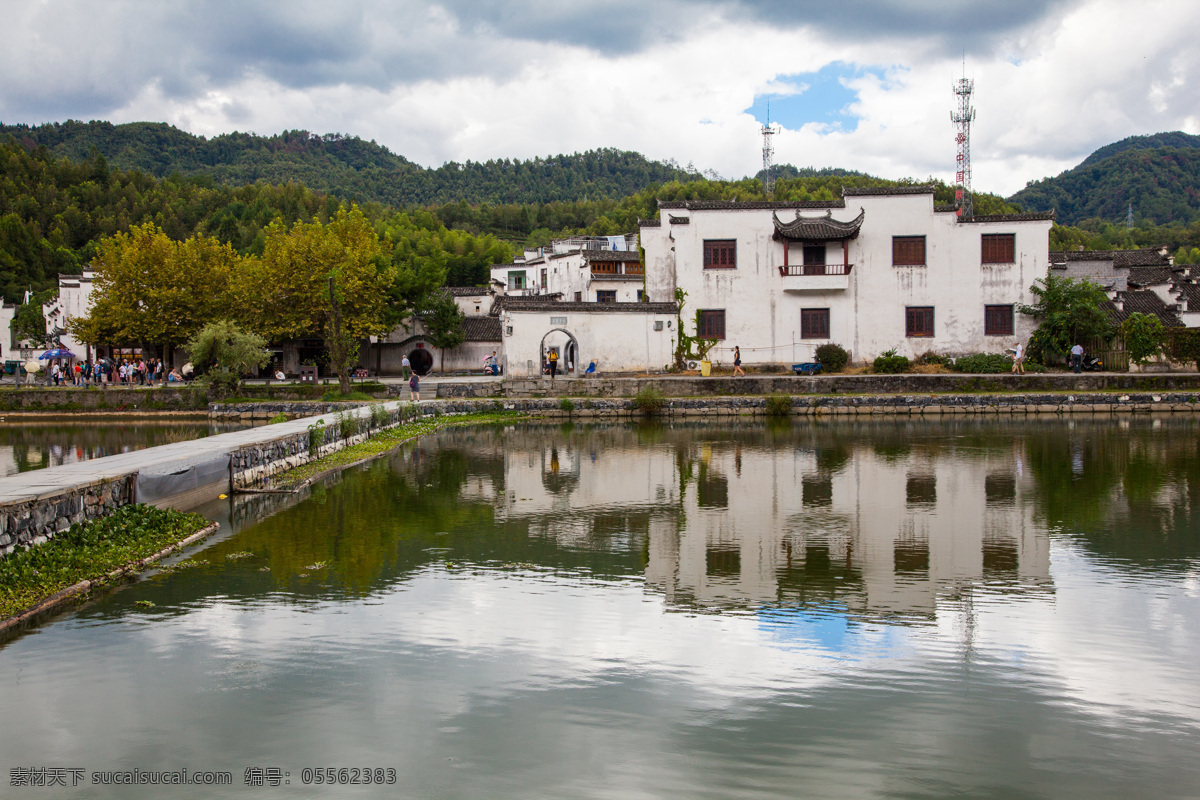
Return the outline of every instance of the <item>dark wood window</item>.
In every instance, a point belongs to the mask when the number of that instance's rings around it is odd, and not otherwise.
[[[983,234],[981,239],[982,263],[987,264],[1004,264],[1015,263],[1015,234]]]
[[[616,303],[616,290],[597,290],[597,302],[604,303]]]
[[[540,286],[542,290],[547,290],[547,280],[548,278],[547,273],[547,269],[543,268],[540,272]]]
[[[1011,336],[1014,332],[1014,309],[1012,305],[985,305],[985,335],[1004,336]]]
[[[819,308],[815,309],[801,309],[801,339],[828,339],[830,335],[830,310],[826,308]]]
[[[704,269],[717,269],[722,268],[729,269],[736,268],[736,240],[705,240],[704,245]]]
[[[893,236],[893,266],[922,266],[926,264],[926,243],[925,236]]]
[[[906,307],[906,337],[932,337],[934,333],[934,307]]]
[[[582,301],[582,292],[575,292],[574,295],[574,299],[577,303],[578,302]]]
[[[819,245],[805,245],[803,248],[803,272],[807,275],[822,275],[826,273],[826,247],[823,243]]]
[[[698,338],[709,339],[725,339],[725,310],[700,310],[698,324]]]

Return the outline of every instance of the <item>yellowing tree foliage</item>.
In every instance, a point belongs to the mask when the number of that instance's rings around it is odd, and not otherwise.
[[[89,317],[73,321],[72,328],[77,337],[86,342],[176,346],[190,339],[207,323],[227,313],[231,276],[239,269],[242,259],[230,246],[206,237],[193,237],[181,242],[174,241],[153,223],[147,223],[103,240],[92,266],[95,271],[92,308]]]

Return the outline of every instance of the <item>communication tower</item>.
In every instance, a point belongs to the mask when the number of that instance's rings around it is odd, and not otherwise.
[[[968,218],[972,216],[971,180],[972,176],[970,157],[970,127],[975,115],[975,110],[971,105],[971,97],[973,90],[973,81],[964,77],[954,83],[954,91],[958,98],[958,108],[950,115],[958,130],[955,138],[957,145],[955,202],[957,215],[962,218]]]
[[[769,197],[773,194],[774,187],[773,160],[774,151],[773,142],[771,137],[779,133],[780,128],[777,124],[773,125],[769,120],[769,104],[768,102],[767,123],[760,128],[763,139],[762,153],[763,165],[763,172],[762,183],[765,195]]]

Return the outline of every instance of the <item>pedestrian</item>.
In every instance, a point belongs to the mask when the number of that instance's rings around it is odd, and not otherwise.
[[[735,346],[734,351],[734,358],[733,363],[734,367],[733,376],[745,376],[745,373],[741,366],[740,346]]]
[[[412,374],[410,361],[406,354],[402,358],[402,375],[405,380],[409,379],[411,374]]]
[[[1070,349],[1070,361],[1072,371],[1077,374],[1081,373],[1082,369],[1084,351],[1081,345],[1077,343]]]
[[[410,399],[415,402],[420,402],[419,389],[419,376],[413,371],[409,379],[410,395]]]
[[[1014,345],[1012,374],[1019,374],[1023,375],[1025,373],[1024,366],[1024,362],[1025,358],[1023,345],[1018,341]]]
[[[559,357],[558,353],[556,349],[551,349],[548,356],[551,380],[554,380],[556,376],[557,368]]]

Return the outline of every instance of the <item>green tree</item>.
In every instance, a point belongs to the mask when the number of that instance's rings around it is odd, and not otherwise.
[[[1108,298],[1100,287],[1088,281],[1050,276],[1035,282],[1029,289],[1037,299],[1034,304],[1019,306],[1020,313],[1036,318],[1040,325],[1031,339],[1030,350],[1036,345],[1041,351],[1030,356],[1062,356],[1075,344],[1096,336],[1107,338],[1113,334],[1112,318],[1102,308]]]
[[[381,240],[358,206],[339,208],[334,219],[325,224],[317,219],[288,227],[281,222],[273,222],[265,231],[266,239],[262,257],[249,259],[234,280],[236,294],[239,298],[238,317],[246,327],[274,342],[318,334],[325,341],[343,393],[350,391],[350,370],[362,338],[371,335],[384,335],[390,330],[387,299],[396,271],[387,256],[391,242]]]
[[[1159,317],[1138,312],[1134,312],[1121,323],[1119,330],[1133,361],[1139,365],[1143,365],[1162,354],[1166,345],[1166,330]]]
[[[53,289],[31,295],[28,302],[19,305],[10,324],[10,329],[14,340],[19,342],[24,341],[35,347],[42,347],[48,344],[51,338],[47,331],[43,310],[43,305],[51,300],[56,293]]]
[[[259,335],[246,332],[228,320],[220,320],[204,326],[185,346],[193,365],[202,372],[211,392],[219,397],[237,393],[243,377],[270,362],[270,354],[266,349],[266,340]]]
[[[421,319],[427,330],[427,335],[431,343],[441,350],[441,371],[444,372],[444,360],[445,350],[457,347],[465,341],[465,333],[463,327],[466,317],[449,292],[443,291],[432,294],[429,306],[421,315]]]
[[[228,314],[230,280],[241,259],[230,246],[207,237],[191,237],[181,242],[173,240],[152,222],[101,240],[99,253],[93,263],[95,274],[92,306],[88,316],[71,322],[71,329],[80,340],[96,344],[105,342],[161,346],[169,350],[187,341],[208,323]]]

